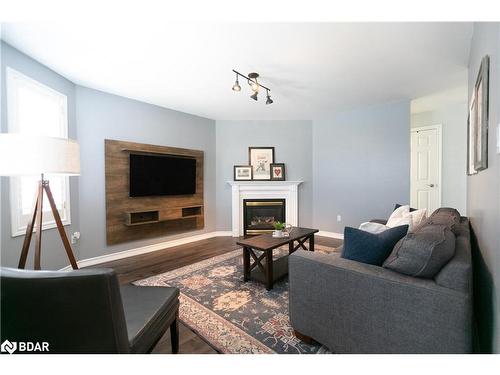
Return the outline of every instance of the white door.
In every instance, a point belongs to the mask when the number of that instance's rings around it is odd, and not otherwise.
[[[435,209],[441,207],[441,125],[411,128],[411,206],[420,209],[426,208],[429,216]]]

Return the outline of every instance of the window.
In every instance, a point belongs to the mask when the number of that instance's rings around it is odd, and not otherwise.
[[[12,133],[24,133],[32,135],[41,135],[68,138],[67,96],[52,89],[8,67],[7,72],[7,99],[8,131]],[[12,236],[17,236],[25,233],[27,225],[31,218],[39,176],[10,177],[11,224]],[[49,180],[56,205],[64,225],[70,224],[69,178],[65,176],[45,175],[45,179]],[[46,196],[44,196],[43,209],[43,229],[54,228],[56,225]]]

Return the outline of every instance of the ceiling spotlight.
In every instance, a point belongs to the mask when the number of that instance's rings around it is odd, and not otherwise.
[[[258,85],[257,79],[259,76],[259,74],[257,73],[249,73],[248,77],[249,77],[248,83],[251,87],[251,88],[254,92],[258,92],[259,88],[259,83]]]
[[[232,88],[232,90],[237,92],[241,91],[241,86],[239,84],[238,78],[238,74],[236,74],[236,79],[235,83]]]
[[[274,103],[273,102],[273,101],[270,96],[269,94],[269,90],[265,90],[267,91],[267,96],[266,105]]]
[[[258,102],[258,94],[261,87],[266,90],[266,95],[267,97],[266,104],[271,104],[274,102],[271,98],[270,93],[271,89],[263,85],[258,82],[259,74],[254,72],[250,73],[246,76],[233,69],[233,71],[236,75],[236,79],[235,83],[232,88],[233,91],[237,92],[241,91],[241,87],[238,80],[240,76],[245,79],[246,79],[250,87],[253,92],[251,96],[249,97]]]

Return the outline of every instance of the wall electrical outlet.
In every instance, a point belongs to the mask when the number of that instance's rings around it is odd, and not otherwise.
[[[337,215],[337,222],[341,222],[342,218],[341,220],[341,215]]]
[[[71,236],[71,242],[72,244],[76,244],[78,240],[79,240],[81,235],[80,232],[74,232]]]

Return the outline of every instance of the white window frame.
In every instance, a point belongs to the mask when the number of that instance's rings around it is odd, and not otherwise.
[[[10,67],[6,67],[7,97],[7,109],[8,133],[16,133],[20,132],[18,120],[18,105],[17,94],[19,87],[24,86],[37,91],[43,94],[59,101],[61,109],[61,122],[60,137],[68,138],[68,121],[67,96],[21,73]],[[26,215],[22,215],[21,188],[21,179],[18,177],[10,177],[10,200],[11,222],[11,233],[12,237],[23,235],[26,233],[27,224],[31,219],[26,220]],[[70,186],[69,176],[64,177],[63,198],[63,207],[59,212],[63,226],[71,225]],[[52,229],[57,226],[51,211],[48,212],[44,210],[42,230]],[[35,204],[33,196],[33,206]]]

